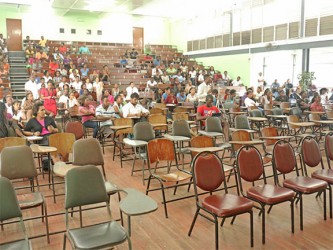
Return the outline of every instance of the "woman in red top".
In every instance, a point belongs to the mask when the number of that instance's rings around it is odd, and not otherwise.
[[[57,62],[53,59],[52,58],[49,64],[49,72],[52,77],[55,75],[55,70],[56,72],[59,68],[59,66]]]
[[[321,103],[321,98],[319,94],[317,96],[316,94],[313,98],[313,102],[310,106],[310,110],[313,111],[324,112],[324,109]]]
[[[56,116],[57,112],[56,97],[56,91],[52,80],[49,80],[47,84],[47,88],[45,88],[41,89],[41,99],[44,100],[44,106],[46,110],[47,111],[48,111],[50,116]]]

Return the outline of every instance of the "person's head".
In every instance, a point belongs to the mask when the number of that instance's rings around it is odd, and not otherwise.
[[[261,77],[263,75],[262,72],[259,72],[259,76]]]
[[[81,86],[81,89],[84,89],[82,90],[87,89],[87,87],[85,83],[84,82]]]
[[[118,94],[115,98],[116,103],[119,105],[119,104],[123,103],[123,96],[120,94]]]
[[[304,91],[300,91],[300,95],[302,99],[305,99],[307,96],[307,92],[303,90]]]
[[[224,71],[224,75],[227,75],[229,73],[226,71]]]
[[[313,98],[315,103],[319,104],[321,101],[321,97],[318,93],[316,96],[315,94]]]
[[[49,80],[47,83],[48,89],[53,89],[54,88],[54,84],[52,80]]]
[[[108,89],[103,89],[102,95],[105,96],[109,96],[110,94]]]
[[[79,101],[80,106],[88,106],[88,100],[89,102],[88,96],[84,95],[80,96],[78,99],[78,103]]]
[[[118,83],[115,83],[114,86],[115,89],[118,89],[119,87]]]
[[[69,90],[67,89],[65,90],[63,90],[63,94],[64,96],[68,96],[69,92]]]
[[[212,95],[216,97],[218,96],[218,90],[217,89],[213,89],[212,91]]]
[[[209,68],[210,71],[214,71],[214,66],[210,66],[210,70]]]
[[[239,75],[237,78],[237,80],[238,82],[241,78]]]
[[[191,95],[193,95],[197,92],[196,91],[195,87],[191,87],[189,91]]]
[[[30,92],[30,91],[26,93],[26,100],[33,101],[34,100],[32,92]]]
[[[284,97],[286,94],[284,90],[283,89],[279,91],[279,96]]]
[[[12,95],[9,94],[5,96],[4,101],[8,106],[11,106],[13,104],[13,100]]]
[[[279,81],[276,79],[275,78],[274,83],[277,83]]]
[[[230,89],[226,89],[225,91],[225,95],[229,95],[230,93]]]
[[[80,81],[80,77],[78,76],[79,75],[75,76],[75,81],[78,82]]]
[[[139,95],[136,93],[132,93],[130,97],[131,98],[130,101],[132,105],[136,106],[138,102],[139,98]]]
[[[130,87],[134,88],[133,87],[135,86],[134,82],[130,82]]]
[[[174,90],[172,89],[170,89],[170,96],[174,96],[175,94]]]
[[[57,70],[55,73],[55,76],[58,77],[60,76],[60,71]]]
[[[324,95],[328,93],[328,89],[326,88],[321,88],[320,91],[320,95]]]
[[[38,119],[43,119],[45,116],[45,108],[43,104],[44,103],[38,102],[36,103],[35,103],[32,110],[33,116],[34,116]]]
[[[102,96],[101,102],[103,107],[103,108],[107,110],[110,104],[108,97],[109,96]]]
[[[16,112],[20,110],[21,102],[19,101],[14,101],[12,107],[13,105],[13,111],[15,111],[15,113],[18,113]]]
[[[49,72],[50,71],[46,70],[44,71],[44,75],[48,77],[49,76]]]
[[[31,74],[33,75],[30,75],[30,79],[33,83],[35,80],[35,75]]]
[[[171,91],[170,87],[168,87],[165,89],[165,93],[170,94],[170,89]]]
[[[234,98],[235,96],[236,98],[236,90],[235,89],[231,89],[230,92],[230,97]]]
[[[213,95],[209,94],[206,96],[206,105],[207,107],[211,107],[213,103],[214,98]]]
[[[64,84],[63,89],[66,90],[66,89],[69,90],[69,85],[68,84]]]
[[[205,75],[204,78],[205,83],[209,84],[211,81],[211,79],[210,75]]]
[[[264,92],[265,97],[266,96],[269,96],[271,92],[269,88],[266,88]]]
[[[248,90],[247,93],[247,97],[249,98],[253,98],[253,91],[252,90]]]
[[[163,75],[166,76],[167,74],[167,72],[165,71],[163,71]]]
[[[70,91],[69,94],[69,99],[71,99],[71,100],[75,98],[75,91]],[[66,91],[68,91],[67,89]],[[65,91],[65,90],[64,89],[64,91]]]
[[[41,36],[41,40],[44,40],[44,36]]]

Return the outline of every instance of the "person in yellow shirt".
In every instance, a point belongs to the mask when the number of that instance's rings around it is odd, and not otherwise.
[[[41,36],[41,39],[38,44],[39,44],[40,48],[45,51],[47,48],[47,44],[48,40],[43,37],[45,36]]]

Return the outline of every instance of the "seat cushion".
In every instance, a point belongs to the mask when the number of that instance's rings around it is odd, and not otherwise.
[[[27,250],[31,249],[30,244],[31,243],[27,240],[23,239],[24,240],[21,240],[4,244],[0,245],[0,249],[3,250],[19,250],[17,249],[23,250]]]
[[[302,193],[309,194],[317,192],[323,190],[325,190],[328,184],[324,181],[308,177],[302,176],[298,176],[298,177],[287,179],[283,182],[283,186],[294,190]]]
[[[21,194],[17,195],[18,201],[19,201],[19,205],[21,209],[25,209],[34,207],[42,205],[44,202],[43,195],[39,192],[33,192],[35,193]]]
[[[247,195],[250,197],[263,203],[271,205],[271,204],[275,204],[293,199],[295,195],[295,192],[291,190],[286,188],[268,184],[261,186],[252,187],[247,191]]]
[[[53,167],[53,172],[55,176],[56,174],[56,176],[64,178],[68,171],[74,168],[79,167],[79,166],[71,164],[67,164],[64,162],[56,162],[54,166]]]
[[[330,184],[333,184],[333,170],[331,169],[321,169],[316,171],[310,175],[314,178],[319,179],[325,181]]]
[[[186,180],[191,178],[192,177],[191,175],[186,173],[182,171],[176,171],[168,174],[164,174],[158,175],[160,174],[154,174],[155,177],[161,179],[162,181],[169,182],[174,182]]]
[[[110,247],[116,245],[125,241],[127,236],[125,229],[116,222],[114,221],[106,223],[89,226],[83,228],[71,229],[68,231],[67,235],[72,241],[78,249],[93,249]]]
[[[253,206],[253,202],[249,199],[231,194],[226,194],[222,195],[213,195],[206,197],[200,202],[202,207],[210,211],[218,216],[224,217],[225,216],[230,216],[239,214],[251,211]]]

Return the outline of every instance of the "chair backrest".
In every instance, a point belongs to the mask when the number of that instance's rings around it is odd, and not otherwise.
[[[225,104],[224,102],[222,106],[224,109],[228,109],[228,110],[234,107],[234,103],[232,102],[225,102]]]
[[[3,177],[0,176],[0,201],[1,199],[0,206],[0,220],[1,222],[9,219],[20,217],[22,217],[21,209],[20,208],[15,191],[11,183],[7,178]]]
[[[175,161],[177,160],[175,156],[175,150],[173,142],[167,139],[163,138],[158,138],[160,139],[156,139],[149,141],[147,146],[148,158],[149,163],[154,163],[160,160],[171,161]]]
[[[263,137],[269,137],[278,136],[278,129],[275,127],[266,127],[261,130],[261,133]],[[266,146],[273,145],[278,140],[266,139],[265,140],[265,144]]]
[[[292,110],[289,111],[289,115],[294,115],[298,117],[300,117],[302,113],[301,109],[298,107],[294,107],[290,109]]]
[[[173,122],[172,127],[172,131],[174,136],[182,136],[190,138],[192,137],[191,134],[191,130],[190,130],[188,122],[185,120],[177,120]]]
[[[326,133],[325,140],[325,144],[324,142],[325,148],[326,156],[328,159],[329,160],[333,160],[333,133],[331,132],[327,134]]]
[[[296,115],[290,115],[287,117],[287,121],[290,122],[299,122],[299,117]],[[294,129],[298,129],[299,127],[299,126],[291,124],[288,124],[289,128]]]
[[[302,144],[302,148],[301,146],[302,151],[302,155],[303,161],[305,163],[305,167],[307,165],[310,167],[316,167],[322,160],[322,158],[319,146],[315,139],[312,137],[308,136],[304,138],[303,137]]]
[[[262,117],[263,116],[261,112],[257,109],[249,111],[250,117]]]
[[[199,148],[212,147],[214,146],[214,142],[212,137],[204,136],[194,136],[190,141],[190,146],[192,147]],[[198,153],[191,151],[191,154],[192,158],[196,156]]]
[[[239,177],[239,181],[244,180],[248,182],[253,182],[259,180],[260,177],[264,175],[264,168],[262,158],[260,152],[253,146],[244,146],[239,149],[237,156],[237,170]]]
[[[272,114],[272,110],[273,108],[272,104],[264,104],[264,111],[265,115],[271,115]]]
[[[239,115],[235,117],[235,128],[238,129],[250,129],[249,121],[248,120],[247,116],[243,115]]]
[[[183,107],[180,106],[176,107],[173,111],[174,113],[187,112],[187,109]]]
[[[188,121],[189,119],[189,113],[185,112],[180,112],[182,113],[174,113],[172,116],[173,121],[181,120],[185,120]]]
[[[225,176],[223,168],[223,164],[216,154],[209,152],[202,152],[195,157],[192,163],[193,182],[194,184],[195,192],[197,195],[197,187],[205,191],[209,191],[211,192],[219,188],[225,180]],[[226,189],[226,185],[225,186]]]
[[[68,162],[70,154],[73,152],[73,145],[76,139],[74,134],[72,133],[57,133],[49,136],[48,141],[49,139],[49,146],[56,147],[58,151],[50,153],[52,156],[60,159],[61,161]]]
[[[326,113],[326,117],[329,119],[332,119],[333,117],[333,111],[328,111],[327,109]]]
[[[87,165],[104,165],[104,160],[102,152],[101,146],[98,140],[94,138],[86,138],[88,139],[77,140],[73,145],[73,164],[76,165],[82,166]]]
[[[221,133],[223,132],[222,128],[221,121],[218,117],[207,117],[206,122],[206,131],[209,132],[217,132]]]
[[[275,115],[283,115],[283,110],[280,108],[273,108],[272,110],[272,114]]]
[[[233,107],[228,110],[231,112],[240,112],[241,111],[240,107]]]
[[[256,106],[249,106],[248,109],[249,111],[254,110],[258,110],[258,107]]]
[[[248,131],[240,130],[238,131],[234,131],[231,136],[233,142],[234,141],[249,141],[251,140],[251,136],[249,132]],[[233,144],[232,143],[233,150],[236,151],[241,148],[241,145]]]
[[[152,125],[148,122],[139,122],[134,125],[133,130],[134,140],[139,140],[148,142],[149,141],[155,139],[155,134]]]
[[[114,127],[115,126],[130,126],[130,128],[118,130],[115,134],[115,136],[117,136],[121,134],[125,134],[132,133],[133,129],[133,119],[129,118],[120,118],[113,120]]]
[[[154,106],[154,108],[161,108],[159,109],[163,108],[166,108],[166,104],[162,103],[155,103]]]
[[[32,151],[29,146],[23,145],[25,146],[16,146],[4,148],[1,153],[0,162],[0,175],[7,178],[11,180],[15,179],[26,178],[33,178],[37,176],[37,171],[36,169]]]
[[[3,138],[0,138],[0,152],[6,147],[17,146],[22,145],[26,145],[26,140],[24,138],[18,137],[7,137]]]
[[[280,105],[281,110],[282,109],[286,108],[290,108],[290,103],[288,102],[281,102]]]
[[[273,158],[272,163],[273,161],[273,167],[281,173],[283,174],[287,174],[291,172],[292,172],[295,168],[298,176],[297,164],[294,151],[290,143],[280,140],[274,145],[273,152]]]
[[[163,110],[159,108],[153,108],[149,110],[150,114],[163,114]]]
[[[79,121],[68,121],[65,125],[65,127],[64,132],[69,133],[71,133],[75,135],[76,140],[80,139],[84,137],[84,129],[83,124]]]
[[[320,121],[321,120],[319,114],[309,114],[309,121],[313,122],[316,121]],[[318,123],[316,123],[316,125],[321,125]]]
[[[166,124],[167,122],[167,120],[166,115],[160,114],[152,114],[154,115],[149,115],[148,118],[148,122],[152,124]]]
[[[102,175],[100,171],[97,167],[93,166],[81,166],[83,167],[74,168],[68,171],[65,177],[65,209],[81,206],[103,202],[108,202],[108,196],[106,190],[105,183]]]

